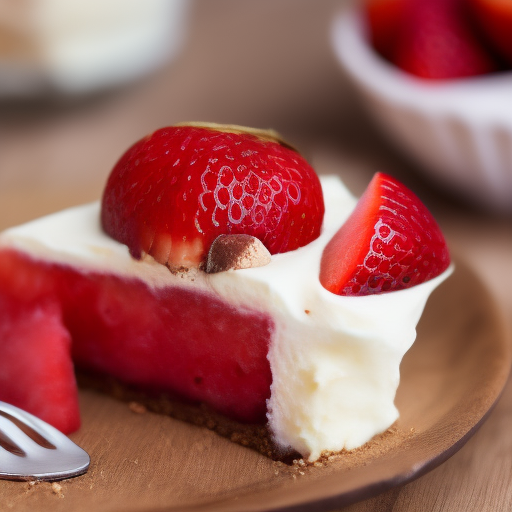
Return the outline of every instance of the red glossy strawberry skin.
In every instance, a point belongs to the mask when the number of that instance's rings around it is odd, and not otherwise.
[[[102,205],[102,224],[105,231],[115,239],[127,245],[134,256],[138,257],[143,253],[151,254],[156,260],[173,268],[197,266],[203,264],[212,241],[219,235],[243,233],[258,237],[272,254],[293,250],[307,244],[319,236],[324,212],[323,196],[318,178],[314,171],[297,152],[274,141],[263,140],[249,133],[233,133],[190,126],[162,128],[138,142],[125,153],[113,169],[105,189]]]
[[[393,0],[388,0],[389,6],[393,13],[393,23],[386,23],[385,18],[372,24],[377,30],[373,36],[379,40],[388,37],[387,42],[378,42],[377,51],[384,47],[384,55],[393,63],[404,71],[425,79],[455,79],[491,73],[500,69],[498,64],[479,39],[473,28],[466,0],[410,0],[397,4]]]
[[[46,421],[64,433],[70,433],[78,429],[80,425],[79,405],[73,366],[71,359],[71,340],[67,330],[62,323],[60,306],[49,297],[37,302],[18,300],[5,292],[5,275],[0,275],[1,292],[0,293],[0,308],[2,320],[0,326],[0,399],[19,407]],[[0,266],[5,260],[0,257]]]
[[[327,245],[322,255],[320,277],[321,284],[332,293],[351,296],[375,294],[408,288],[434,278],[448,268],[450,261],[449,252],[444,238],[439,227],[430,213],[417,197],[396,179],[378,172],[374,177],[351,215]]]
[[[483,36],[502,57],[507,63],[509,67],[512,66],[512,3],[508,0],[469,0],[469,4],[473,15],[475,25],[480,27]]]
[[[47,379],[61,378],[59,367],[67,375],[71,362],[70,356],[49,361],[48,347],[60,344],[63,333],[69,332],[72,339],[72,358],[78,368],[113,377],[126,384],[159,396],[163,393],[186,402],[207,404],[213,409],[243,423],[266,423],[266,400],[270,397],[271,373],[267,353],[274,326],[270,317],[249,308],[240,311],[213,295],[177,287],[150,288],[140,281],[92,272],[82,273],[67,266],[36,261],[17,251],[0,251],[0,289],[5,303],[14,304],[3,316],[1,326],[10,325],[11,338],[17,335],[16,344],[12,346],[11,360],[20,360],[15,368],[18,373],[10,385],[25,397],[32,397],[34,403],[49,404],[60,400],[55,394],[37,391],[40,380],[31,375],[34,369],[48,365]],[[48,321],[50,326],[37,346],[35,338],[24,329],[25,313],[32,305],[47,302],[60,305],[61,316],[53,315]],[[54,404],[55,408],[69,408],[71,415],[77,410],[67,402]],[[29,404],[25,398],[18,405],[23,407]],[[0,343],[0,354],[6,348]],[[69,433],[72,425],[62,430]],[[55,417],[46,417],[54,423]],[[9,373],[7,380],[15,377]]]

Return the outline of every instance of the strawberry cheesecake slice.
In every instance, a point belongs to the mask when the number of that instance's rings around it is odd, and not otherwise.
[[[415,339],[415,328],[429,294],[451,271],[448,249],[437,224],[418,199],[393,178],[378,173],[358,203],[336,177],[319,178],[301,156],[272,133],[215,125],[185,125],[159,130],[132,146],[114,167],[100,202],[71,209],[5,231],[0,238],[0,398],[32,411],[67,433],[79,427],[79,414],[72,365],[115,380],[152,396],[163,393],[187,403],[202,404],[238,423],[267,425],[275,447],[283,453],[294,451],[314,462],[322,452],[356,448],[388,428],[399,417],[394,402],[401,359]],[[12,380],[12,362],[23,379]],[[39,391],[38,381],[56,386]]]

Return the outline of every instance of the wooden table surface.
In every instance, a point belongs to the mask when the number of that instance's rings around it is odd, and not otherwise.
[[[0,229],[73,205],[98,198],[109,170],[128,145],[155,128],[187,120],[199,120],[275,128],[302,149],[321,173],[338,172],[355,193],[360,194],[376,170],[385,170],[396,175],[420,195],[438,219],[453,251],[466,260],[487,284],[512,328],[512,218],[499,217],[478,210],[431,185],[412,163],[391,146],[369,120],[339,70],[329,45],[329,22],[343,1],[269,0],[242,2],[235,0],[197,0],[191,7],[188,37],[178,58],[151,76],[123,88],[85,98],[22,102],[0,100]],[[481,429],[460,451],[440,467],[411,483],[345,509],[352,512],[375,511],[508,511],[512,509],[512,386],[509,382],[499,403]]]

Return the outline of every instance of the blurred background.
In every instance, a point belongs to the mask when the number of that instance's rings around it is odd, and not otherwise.
[[[374,172],[381,170],[397,176],[420,196],[437,218],[455,255],[469,262],[493,292],[512,326],[512,215],[492,212],[427,178],[419,163],[405,154],[369,116],[363,100],[336,57],[332,40],[333,19],[349,5],[343,0],[189,0],[84,2],[49,2],[0,0],[0,230],[71,205],[97,200],[112,166],[129,145],[156,128],[184,121],[209,121],[275,129],[303,152],[320,174],[337,173],[355,194],[361,194]],[[446,486],[446,470],[435,471],[428,485]],[[464,474],[484,492],[486,484],[475,469]],[[489,442],[477,437],[470,450],[489,450]],[[498,421],[511,421],[509,408],[504,407]],[[463,457],[449,462],[457,469]],[[101,6],[102,17],[96,14],[95,5]],[[51,4],[46,13],[41,5]]]

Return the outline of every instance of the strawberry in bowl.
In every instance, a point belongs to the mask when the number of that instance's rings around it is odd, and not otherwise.
[[[484,208],[506,214],[512,213],[512,168],[508,150],[512,143],[512,114],[508,98],[512,79],[511,62],[492,40],[499,34],[498,24],[490,14],[492,5],[500,2],[480,0],[366,0],[355,4],[340,13],[332,27],[333,46],[339,62],[362,99],[363,105],[380,126],[384,135],[417,163],[418,169],[446,188]]]
[[[363,3],[363,12],[368,24],[369,38],[375,50],[400,69],[419,77],[431,80],[440,80],[455,79],[491,73],[499,70],[498,60],[487,48],[473,27],[472,12],[466,0],[433,0],[426,2],[419,0],[368,0]]]
[[[0,361],[16,361],[18,371],[26,368],[28,390],[49,378],[66,399],[44,400],[15,389],[8,368],[0,366],[0,400],[7,397],[68,432],[78,427],[79,417],[72,365],[100,383],[113,380],[128,394],[134,390],[149,398],[165,395],[170,404],[165,412],[176,411],[175,403],[216,413],[214,427],[228,435],[242,425],[258,425],[263,438],[242,439],[245,444],[277,458],[297,452],[313,462],[324,452],[356,448],[389,427],[399,415],[394,404],[400,360],[415,339],[415,327],[430,292],[450,273],[449,254],[436,222],[412,193],[389,177],[378,174],[359,205],[337,177],[318,177],[306,161],[273,133],[230,126],[188,124],[158,130],[131,147],[114,167],[100,202],[74,208],[8,230],[0,235],[0,303],[8,306],[0,319]],[[360,248],[348,253],[352,267],[367,266],[369,283],[383,283],[380,289],[353,286],[331,291],[329,282],[352,279],[343,262],[350,247]],[[372,265],[361,248],[378,248],[373,239],[376,230],[394,243],[380,246],[387,264]],[[397,263],[404,275],[387,285]],[[39,368],[48,363],[48,346],[54,355],[46,373]],[[400,203],[397,216],[389,216],[390,204]],[[45,344],[33,342],[36,328]],[[420,248],[412,242],[420,236]]]

